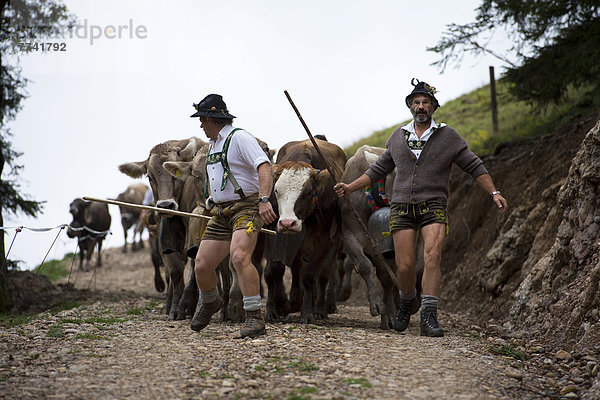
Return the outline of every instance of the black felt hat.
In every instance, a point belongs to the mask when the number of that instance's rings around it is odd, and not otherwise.
[[[227,107],[221,95],[215,94],[210,94],[207,96],[197,104],[195,102],[193,105],[196,110],[196,112],[189,117],[196,117],[205,116],[232,119],[236,117],[228,113]]]
[[[431,97],[434,104],[435,110],[440,106],[438,101],[435,96],[436,91],[437,92],[436,88],[431,86],[425,82],[419,80],[415,78],[411,79],[411,85],[415,86],[410,94],[405,99],[406,104],[410,109],[410,102],[413,96],[417,94],[425,94]]]

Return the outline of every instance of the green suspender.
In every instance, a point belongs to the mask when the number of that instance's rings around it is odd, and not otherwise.
[[[231,172],[227,160],[227,153],[233,134],[237,131],[242,129],[240,128],[235,128],[228,136],[225,140],[222,151],[210,154],[213,145],[210,145],[205,167],[206,173],[206,178],[204,190],[205,199],[209,197],[208,171],[207,168],[209,164],[221,163],[224,170],[222,178],[222,182],[220,190],[222,191],[226,188],[227,180],[230,180],[234,188],[234,192],[238,194],[242,200],[245,196],[242,189]]]

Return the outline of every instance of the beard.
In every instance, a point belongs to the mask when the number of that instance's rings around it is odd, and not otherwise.
[[[430,115],[427,113],[416,113],[413,115],[416,122],[420,124],[423,124],[429,122],[431,119],[431,115]]]

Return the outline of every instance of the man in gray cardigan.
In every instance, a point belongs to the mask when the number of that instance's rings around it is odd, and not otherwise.
[[[439,337],[444,335],[444,331],[439,325],[437,318],[437,309],[441,279],[441,252],[448,221],[446,207],[449,189],[449,177],[453,162],[471,176],[491,197],[502,215],[509,205],[496,188],[481,159],[469,150],[467,144],[455,130],[444,124],[436,123],[432,117],[439,104],[435,96],[436,89],[423,82],[413,79],[410,83],[415,87],[405,100],[414,118],[410,123],[395,130],[387,141],[385,152],[369,168],[364,174],[349,184],[337,183],[334,188],[340,198],[383,178],[397,167],[390,212],[390,230],[393,238],[398,279],[400,287],[400,306],[394,322],[394,328],[400,332],[407,329],[411,316],[421,308],[421,335]],[[424,269],[422,281],[423,295],[421,301],[416,297],[415,246],[419,228],[424,242]]]

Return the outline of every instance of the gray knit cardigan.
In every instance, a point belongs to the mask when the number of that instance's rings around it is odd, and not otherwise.
[[[445,126],[436,129],[427,141],[418,159],[407,146],[404,130],[400,127],[393,132],[386,144],[386,149],[375,163],[371,164],[365,173],[374,181],[382,179],[396,167],[397,169],[391,201],[397,203],[415,203],[440,198],[447,200],[449,192],[449,177],[452,165],[454,163],[475,179],[481,175],[488,173],[481,159],[472,152],[463,138],[452,127]]]

